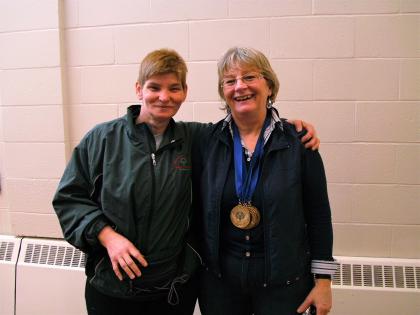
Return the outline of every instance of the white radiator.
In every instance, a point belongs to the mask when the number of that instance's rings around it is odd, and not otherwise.
[[[358,257],[336,257],[340,264],[339,268],[333,278],[333,309],[330,315],[416,315],[420,314],[420,260],[416,259],[402,259],[380,258]]]
[[[86,314],[84,299],[84,288],[85,278],[84,271],[85,255],[63,240],[38,239],[6,237],[0,235],[0,315],[81,315]],[[336,257],[340,266],[333,278],[333,292],[334,302],[333,309],[330,315],[420,315],[420,259],[402,259],[355,257]],[[194,314],[199,315],[198,306]],[[16,281],[16,297],[15,294],[15,279]]]
[[[0,235],[0,314],[10,315],[14,314],[15,299],[15,269],[19,251],[20,243],[21,239],[11,236],[6,236]]]
[[[85,277],[84,273],[85,255],[67,243],[61,240],[54,240],[23,238],[17,267],[16,280],[16,315],[77,315],[86,314],[84,299],[84,289]]]

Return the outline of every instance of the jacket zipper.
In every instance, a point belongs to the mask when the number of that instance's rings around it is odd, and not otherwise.
[[[168,144],[151,153],[151,158],[153,167],[154,166],[158,165],[157,164],[156,158],[158,154],[160,154],[164,151],[176,146],[183,142],[182,138],[177,140],[170,140],[172,141]]]
[[[149,243],[148,241],[149,235],[149,229],[150,229],[153,216],[155,208],[156,182],[155,172],[155,168],[157,165],[157,155],[161,154],[162,152],[172,148],[178,145],[184,141],[181,138],[176,140],[171,140],[171,142],[155,151],[150,154],[151,168],[152,189],[151,190],[151,204],[150,211],[148,214],[146,227],[144,235],[144,247],[146,248],[146,252],[149,252],[147,247]],[[151,144],[149,140],[148,142],[149,150],[152,151]]]
[[[156,158],[155,153],[151,153],[151,157],[153,166],[156,166],[157,162],[156,164]]]

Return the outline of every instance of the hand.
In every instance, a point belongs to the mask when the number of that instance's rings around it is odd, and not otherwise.
[[[311,291],[304,301],[297,310],[298,313],[302,313],[308,309],[313,304],[316,308],[316,315],[325,315],[329,313],[331,309],[332,303],[331,280],[327,279],[317,279],[315,286]]]
[[[123,277],[121,273],[120,268],[132,279],[141,275],[141,271],[133,259],[134,257],[143,267],[147,267],[148,264],[138,249],[126,238],[113,230],[110,226],[107,226],[102,229],[98,235],[98,239],[102,245],[106,248],[111,261],[114,272],[120,281],[122,281]]]
[[[313,125],[309,123],[302,120],[295,119],[291,119],[286,121],[290,122],[289,123],[293,124],[298,132],[302,131],[303,128],[307,130],[307,132],[303,138],[302,136],[301,142],[305,144],[305,148],[309,148],[314,151],[318,149],[320,145],[320,140],[317,136],[317,133]]]

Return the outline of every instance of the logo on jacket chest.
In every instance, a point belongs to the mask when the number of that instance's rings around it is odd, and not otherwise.
[[[181,154],[176,157],[173,163],[174,168],[179,171],[190,171],[191,169],[191,165],[189,160],[185,155]]]

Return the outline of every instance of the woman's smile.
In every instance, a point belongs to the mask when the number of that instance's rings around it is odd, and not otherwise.
[[[254,94],[247,94],[249,95],[245,95],[237,96],[233,97],[234,100],[238,102],[241,102],[246,101],[254,97]]]

